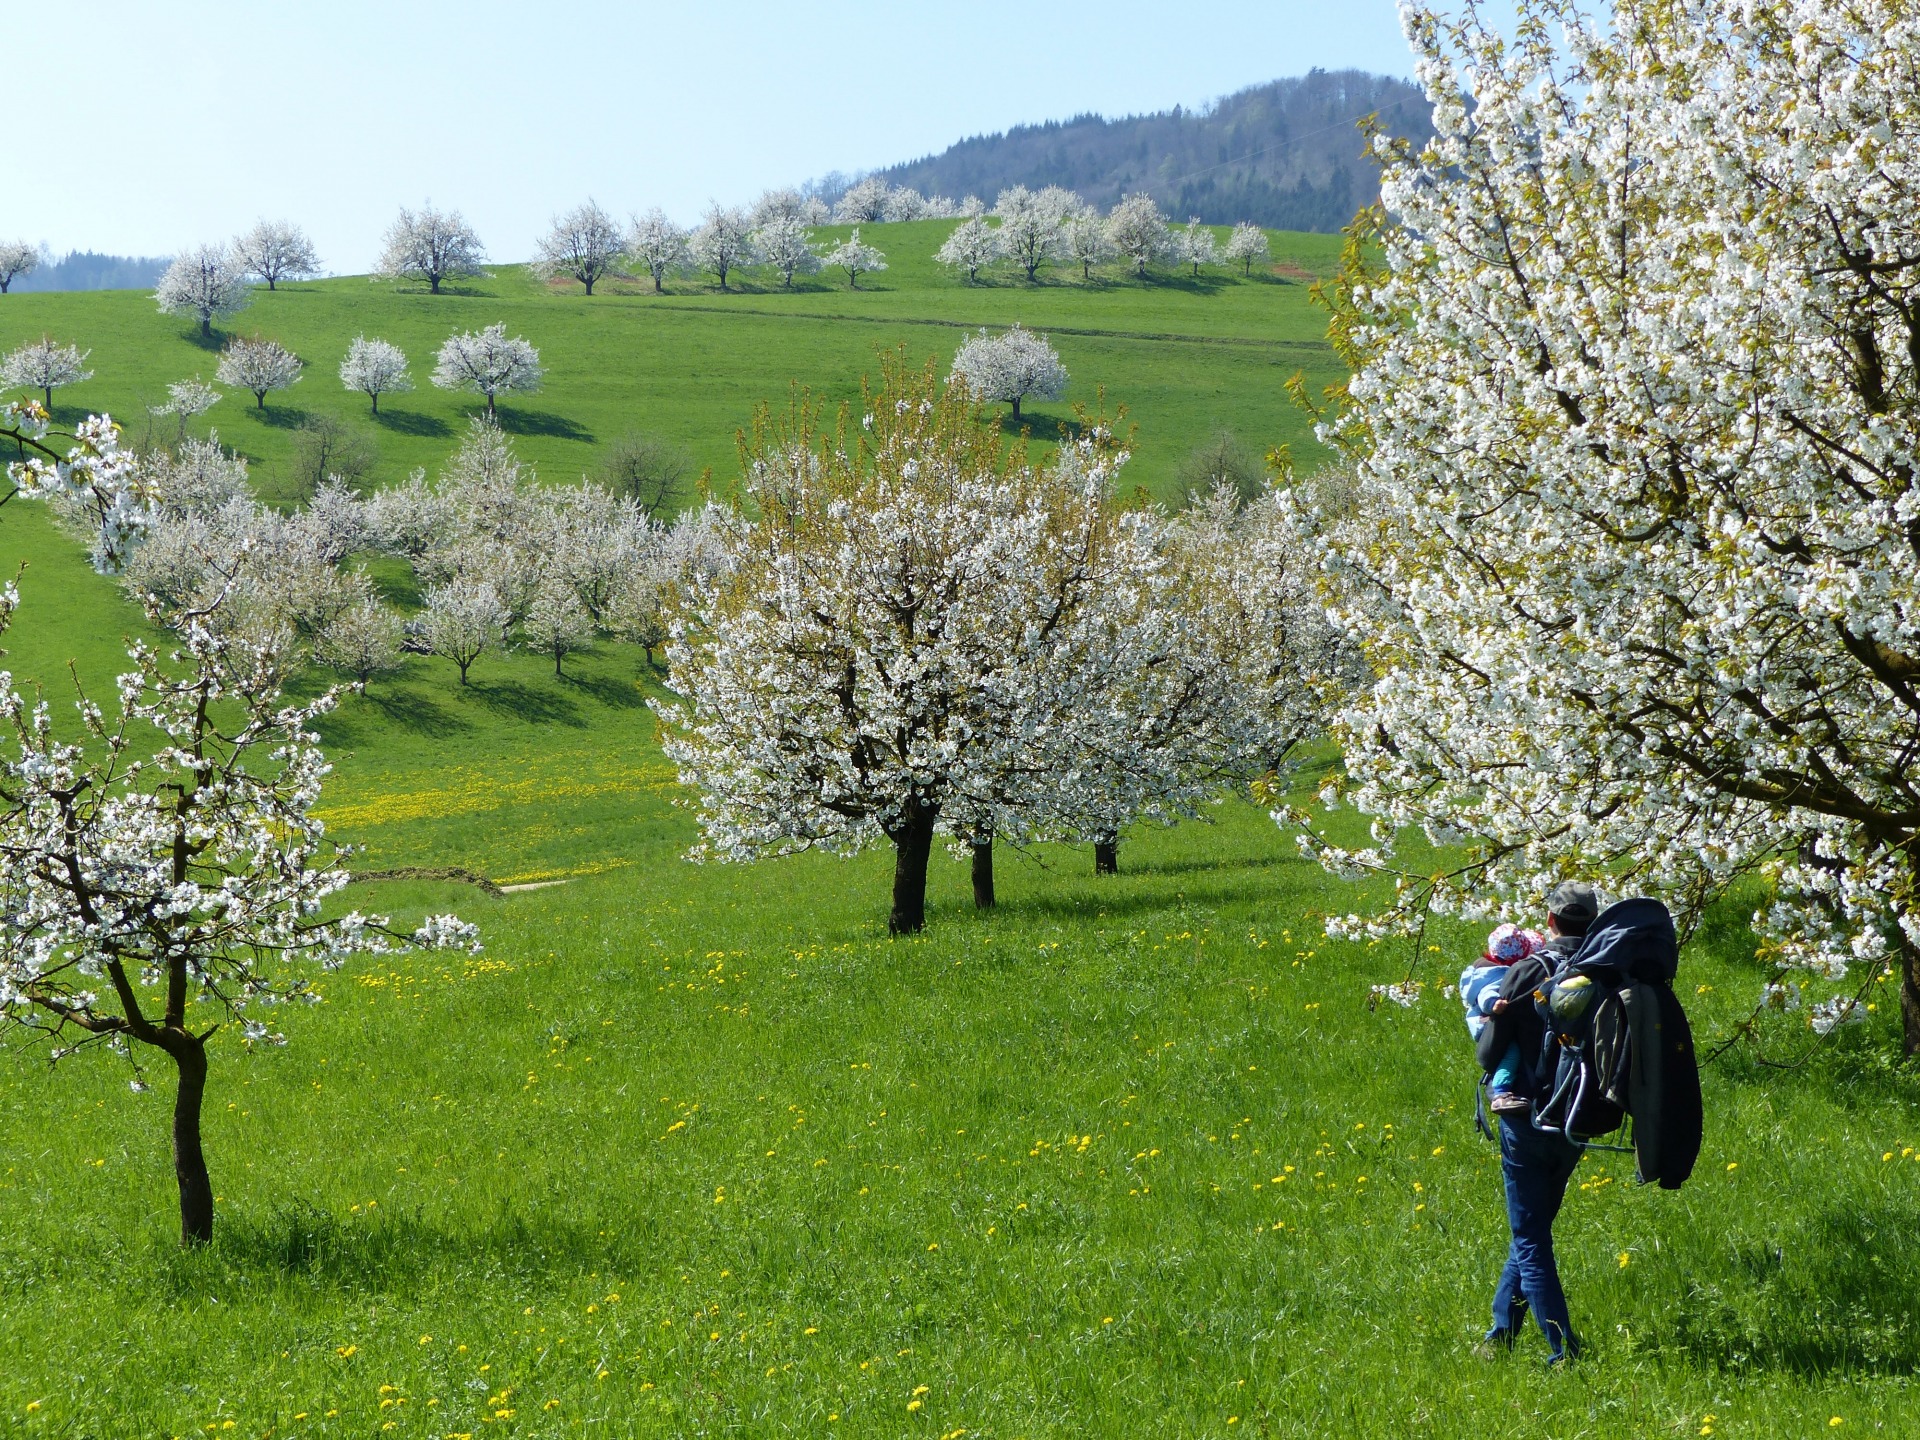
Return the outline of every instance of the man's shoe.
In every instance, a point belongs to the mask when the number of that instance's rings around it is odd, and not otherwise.
[[[1514,1331],[1507,1329],[1496,1329],[1487,1333],[1472,1349],[1476,1358],[1489,1361],[1506,1358],[1513,1350],[1516,1337]]]
[[[1526,1112],[1530,1110],[1530,1103],[1524,1096],[1511,1092],[1501,1092],[1493,1095],[1490,1104],[1490,1109],[1497,1114]]]

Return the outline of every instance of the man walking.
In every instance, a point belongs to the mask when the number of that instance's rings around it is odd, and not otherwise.
[[[1530,1310],[1551,1348],[1550,1365],[1559,1365],[1579,1354],[1557,1268],[1551,1231],[1582,1150],[1561,1136],[1534,1129],[1530,1110],[1496,1114],[1511,1243],[1494,1297],[1492,1328],[1482,1342],[1483,1353],[1498,1354],[1512,1348]],[[1495,1014],[1511,1023],[1487,1027],[1502,1032],[1501,1049],[1510,1039],[1518,1042],[1536,1105],[1543,1097],[1537,1067],[1544,1052],[1545,1026],[1530,1000],[1534,989],[1572,958],[1599,912],[1597,891],[1585,881],[1559,883],[1548,899],[1547,944],[1536,956],[1517,963],[1502,990]]]

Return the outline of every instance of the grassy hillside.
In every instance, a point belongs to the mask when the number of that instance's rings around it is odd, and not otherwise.
[[[1481,938],[1463,926],[1435,927],[1415,1006],[1368,1009],[1368,986],[1406,973],[1406,947],[1326,943],[1319,922],[1371,898],[1304,862],[1258,808],[1229,801],[1206,823],[1130,834],[1115,878],[1063,846],[1002,860],[998,911],[974,914],[961,861],[936,858],[926,935],[885,938],[885,855],[697,868],[679,859],[692,836],[643,704],[661,683],[628,648],[573,659],[567,680],[530,655],[486,656],[462,690],[449,663],[420,659],[328,719],[327,821],[367,868],[461,863],[506,881],[567,883],[490,898],[464,885],[356,884],[352,902],[407,917],[452,907],[483,926],[484,955],[357,961],[321,982],[327,1004],[287,1017],[288,1048],[248,1052],[228,1030],[216,1037],[206,1128],[220,1221],[207,1251],[181,1254],[166,1143],[167,1076],[134,1095],[125,1062],[94,1052],[53,1067],[17,1033],[0,1034],[0,1433],[71,1440],[188,1435],[463,1440],[486,1436],[1417,1437],[1906,1435],[1919,1403],[1919,1098],[1889,1004],[1790,1071],[1736,1048],[1707,1068],[1708,1142],[1695,1178],[1678,1195],[1636,1190],[1621,1155],[1584,1162],[1557,1236],[1588,1363],[1546,1376],[1537,1337],[1499,1364],[1471,1358],[1506,1240],[1495,1154],[1471,1126],[1472,1051],[1447,983]],[[507,273],[473,296],[430,298],[344,280],[264,298],[253,314],[298,347],[377,328],[420,351],[444,326],[504,316],[548,347],[556,375],[523,445],[551,473],[579,467],[631,406],[722,460],[721,429],[806,356],[836,357],[848,385],[897,305],[925,337],[943,305],[996,321],[1043,302],[1083,317],[1106,304],[1137,328],[1238,324],[1266,304],[1310,335],[1297,286],[959,292],[647,297],[550,295]],[[5,665],[61,694],[68,661],[97,685],[140,620],[38,508],[0,509],[0,563],[29,561]],[[137,297],[59,297],[102,371],[74,408],[138,370],[167,378],[203,352]],[[1682,961],[1688,1007],[1708,1043],[1746,1016],[1758,979],[1740,906],[1719,915]],[[1235,346],[1103,338],[1156,396]],[[388,463],[436,462],[460,411],[433,392],[397,404]],[[287,434],[227,401],[222,431],[272,460]],[[1795,1058],[1811,1040],[1799,1016],[1761,1024],[1766,1056]],[[318,366],[293,403],[339,403]]]
[[[789,293],[760,273],[726,295],[694,277],[672,281],[665,296],[630,281],[602,286],[588,299],[577,284],[543,285],[518,266],[496,266],[490,278],[450,284],[443,294],[354,277],[264,290],[211,341],[137,292],[9,295],[0,300],[0,352],[45,333],[90,349],[94,379],[55,394],[61,420],[104,409],[136,430],[148,406],[165,400],[165,384],[196,373],[210,380],[228,334],[261,334],[281,341],[308,362],[304,380],[257,412],[251,395],[232,391],[203,421],[253,461],[263,494],[279,494],[295,431],[306,413],[327,413],[362,424],[378,443],[380,482],[444,460],[475,400],[428,385],[434,351],[449,332],[501,322],[539,347],[548,372],[543,393],[503,400],[501,419],[542,474],[567,480],[592,467],[606,446],[628,430],[656,431],[684,443],[725,485],[735,468],[734,437],[760,399],[782,400],[796,382],[838,397],[854,396],[878,349],[905,343],[911,356],[949,359],[970,326],[1022,323],[1051,334],[1074,380],[1063,403],[1030,407],[1034,436],[1050,439],[1075,402],[1126,404],[1141,430],[1130,481],[1165,494],[1176,462],[1221,427],[1261,450],[1285,442],[1305,457],[1315,448],[1306,421],[1281,388],[1296,370],[1323,384],[1339,373],[1302,278],[1332,269],[1337,237],[1275,234],[1273,268],[1248,280],[1217,270],[1197,279],[1163,273],[1144,283],[1111,272],[1085,284],[1062,270],[1035,286],[1003,276],[973,287],[956,280],[930,258],[953,223],[936,221],[869,227],[864,236],[887,252],[889,268],[850,291],[841,275],[806,277]],[[347,345],[356,334],[381,335],[407,350],[418,390],[383,400],[378,418],[336,378]]]

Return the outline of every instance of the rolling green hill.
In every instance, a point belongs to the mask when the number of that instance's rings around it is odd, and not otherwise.
[[[402,478],[412,466],[436,467],[450,451],[474,398],[435,390],[427,382],[435,349],[449,333],[501,322],[539,347],[547,373],[542,393],[502,400],[501,423],[520,438],[522,454],[549,478],[570,479],[593,466],[604,447],[627,431],[655,431],[684,443],[723,486],[735,468],[735,435],[759,400],[783,400],[794,383],[849,398],[881,348],[904,344],[912,356],[949,359],[969,327],[1022,323],[1051,334],[1074,380],[1063,403],[1030,407],[1035,438],[1050,439],[1074,402],[1125,404],[1141,429],[1130,481],[1165,495],[1177,461],[1221,427],[1261,450],[1285,443],[1304,457],[1315,448],[1306,419],[1282,392],[1285,379],[1303,369],[1316,385],[1340,373],[1303,279],[1332,270],[1338,237],[1276,233],[1272,268],[1248,280],[1217,269],[1198,279],[1163,273],[1144,283],[1111,273],[1084,284],[1063,269],[1036,286],[1001,275],[977,287],[960,283],[930,258],[954,222],[930,221],[868,227],[864,236],[887,253],[889,269],[852,290],[829,274],[800,279],[791,293],[758,272],[729,294],[691,277],[671,282],[664,296],[639,281],[604,284],[588,299],[577,284],[544,285],[519,266],[498,266],[487,279],[450,283],[443,294],[356,277],[264,289],[210,341],[139,291],[9,295],[0,302],[0,352],[43,334],[90,349],[94,379],[55,394],[61,421],[104,409],[137,435],[149,406],[164,401],[166,383],[196,374],[210,380],[227,336],[257,333],[280,341],[308,362],[303,380],[256,411],[251,395],[232,391],[204,420],[254,463],[261,493],[278,496],[295,429],[309,412],[362,423],[379,448],[378,482]],[[417,390],[383,400],[378,418],[336,378],[347,345],[356,334],[381,335],[408,351]]]
[[[1771,1013],[1705,1071],[1708,1135],[1697,1175],[1678,1195],[1633,1188],[1627,1157],[1597,1152],[1582,1164],[1556,1239],[1587,1361],[1543,1375],[1536,1336],[1496,1363],[1471,1356],[1506,1242],[1496,1152],[1473,1131],[1471,1046],[1447,986],[1483,933],[1436,922],[1426,949],[1325,941],[1322,920],[1378,899],[1306,862],[1260,808],[1230,798],[1205,822],[1129,834],[1119,876],[1093,877],[1087,853],[1054,845],[1002,860],[998,910],[974,913],[963,859],[936,857],[923,936],[885,937],[886,855],[695,867],[680,859],[693,835],[645,704],[664,683],[631,649],[607,645],[567,666],[519,653],[482,658],[464,688],[447,662],[416,657],[323,722],[331,775],[320,812],[361,868],[460,865],[535,888],[501,895],[422,881],[354,884],[348,900],[404,919],[451,908],[482,925],[485,953],[361,959],[319,979],[326,1004],[288,1015],[284,1050],[216,1035],[205,1125],[219,1218],[211,1247],[178,1251],[163,1066],[136,1095],[125,1060],[94,1050],[51,1067],[30,1035],[0,1033],[0,1434],[64,1440],[199,1436],[363,1440],[740,1435],[1005,1440],[1188,1436],[1455,1440],[1908,1434],[1919,1398],[1919,1093],[1898,1052],[1896,1000],[1814,1049],[1802,1015]],[[314,371],[284,407],[352,411],[329,369],[353,332],[385,333],[422,357],[445,329],[503,319],[547,349],[549,390],[508,408],[534,461],[564,477],[627,423],[680,436],[724,475],[733,425],[796,376],[849,388],[879,342],[951,348],[958,324],[1023,318],[1055,329],[1082,394],[1105,364],[1142,423],[1142,475],[1227,413],[1250,440],[1301,434],[1277,390],[1287,346],[1325,358],[1299,285],[958,287],[915,272],[897,238],[932,229],[886,226],[876,237],[901,260],[889,290],[651,296],[545,293],[515,270],[447,298],[340,280],[264,295],[245,319],[310,355]],[[100,691],[140,618],[37,505],[0,508],[0,567],[29,561],[4,662],[65,707],[68,663]],[[94,348],[99,377],[62,403],[120,410],[213,357],[141,296],[74,295],[0,301],[1,343],[45,328]],[[1707,1043],[1747,1022],[1762,973],[1740,905],[1716,913],[1682,960],[1687,1007]],[[394,402],[383,472],[439,462],[464,406],[431,390]],[[289,444],[288,415],[253,416],[240,398],[215,413],[269,483]],[[1369,998],[1410,969],[1423,988],[1408,1009]],[[1325,753],[1288,778],[1307,801]]]

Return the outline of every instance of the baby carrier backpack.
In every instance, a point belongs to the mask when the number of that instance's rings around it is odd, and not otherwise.
[[[1702,1141],[1702,1110],[1697,1065],[1689,1025],[1673,986],[1678,964],[1678,938],[1669,910],[1657,900],[1637,898],[1619,902],[1598,915],[1578,949],[1553,972],[1537,961],[1516,965],[1501,993],[1510,1001],[1502,1036],[1483,1035],[1482,1056],[1515,1040],[1529,1062],[1534,1126],[1583,1145],[1618,1131],[1630,1115],[1638,1179],[1676,1190],[1690,1175]]]
[[[1669,910],[1657,900],[1638,898],[1618,902],[1598,916],[1572,958],[1535,990],[1532,999],[1545,1031],[1540,1077],[1551,1075],[1551,1088],[1535,1112],[1534,1125],[1581,1143],[1617,1131],[1630,1115],[1639,1179],[1676,1190],[1692,1172],[1702,1138],[1702,1114],[1697,1065],[1688,1021],[1673,988],[1678,962],[1678,940]]]

